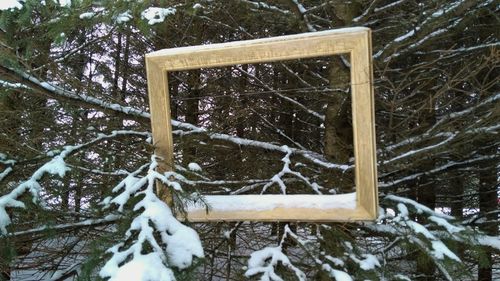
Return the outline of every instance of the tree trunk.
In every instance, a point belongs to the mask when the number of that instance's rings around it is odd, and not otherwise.
[[[417,201],[433,210],[435,209],[436,205],[436,194],[434,186],[432,181],[427,181],[424,176],[417,181]],[[419,277],[416,278],[416,280],[423,281],[433,281],[436,279],[435,275],[435,265],[431,258],[427,256],[427,253],[421,253],[417,258],[417,266],[416,270]],[[418,222],[423,225],[427,223],[427,219],[426,215],[418,216],[417,217]]]
[[[353,133],[351,119],[351,100],[348,93],[337,91],[332,93],[327,105],[324,125],[325,129],[324,144],[324,154],[329,161],[342,164],[347,164],[350,158],[354,155],[353,148]],[[344,66],[340,58],[335,58],[332,62],[330,73],[330,84],[331,88],[346,88],[350,80],[350,70]],[[333,187],[338,189],[342,193],[353,191],[354,183],[353,173],[344,173],[340,171],[330,171],[331,175]]]
[[[451,200],[450,205],[451,211],[451,215],[455,217],[459,221],[463,220],[464,200],[464,180],[467,175],[460,171],[455,170],[450,172],[450,185],[449,187]],[[463,244],[459,243],[455,249],[451,249],[462,259],[464,256],[464,250]]]
[[[480,225],[480,229],[490,236],[497,236],[499,232],[498,229],[498,214],[492,212],[497,209],[498,191],[498,185],[497,174],[493,168],[493,172],[490,167],[496,167],[496,165],[483,165],[479,173],[479,203],[480,213],[484,215],[486,219],[486,222]],[[486,256],[486,262],[479,262],[478,267],[478,281],[493,281],[493,251],[488,247],[484,247],[484,253]],[[494,154],[496,149],[495,147],[491,152]]]
[[[113,90],[113,95],[115,99],[119,100],[119,85],[118,87],[121,64],[121,59],[122,37],[122,33],[119,32],[117,35],[117,42],[115,46],[116,50],[115,49],[114,63],[114,67]]]

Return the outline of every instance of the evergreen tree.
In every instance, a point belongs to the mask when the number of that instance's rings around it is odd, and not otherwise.
[[[284,280],[495,280],[500,278],[498,220],[499,127],[498,48],[499,7],[495,1],[410,1],[406,0],[304,1],[175,1],[5,0],[0,7],[0,280],[241,280],[245,279]],[[338,56],[169,73],[176,159],[176,171],[163,174],[155,172],[154,142],[151,138],[144,55],[155,50],[326,30],[351,26],[366,26],[373,30],[373,47],[380,202],[380,215],[376,222],[318,224],[300,223],[180,223],[152,187],[158,180],[174,194],[175,207],[196,192],[208,194],[307,193],[341,193],[352,191],[354,174],[330,164],[353,165],[349,88],[349,57]]]

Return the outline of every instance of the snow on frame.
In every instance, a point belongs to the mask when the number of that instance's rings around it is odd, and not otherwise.
[[[356,209],[356,192],[343,194],[333,195],[326,195],[322,196],[318,195],[303,194],[299,195],[222,195],[204,196],[203,200],[209,207],[211,211],[220,211],[225,212],[251,210],[261,211],[262,210],[270,210],[278,208],[297,208],[320,209]],[[205,211],[207,207],[203,204],[197,204],[195,205],[189,205],[185,208],[187,212]]]

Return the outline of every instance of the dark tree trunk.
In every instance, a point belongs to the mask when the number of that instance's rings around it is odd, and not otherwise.
[[[451,200],[450,201],[451,215],[455,217],[459,221],[463,220],[464,200],[464,192],[465,178],[467,175],[460,171],[454,170],[449,173],[450,177],[449,186]],[[464,256],[464,246],[460,243],[453,249],[456,254],[462,259]]]
[[[113,96],[117,99],[119,99],[119,79],[121,64],[122,34],[118,32],[117,38],[117,42],[115,46],[116,50],[115,49],[114,63],[114,67],[113,90]]]
[[[498,190],[497,172],[491,167],[496,167],[496,165],[484,165],[479,172],[479,201],[480,213],[486,218],[486,222],[480,225],[480,229],[490,236],[497,236],[499,232],[498,229],[498,214],[493,212],[497,210]],[[486,256],[486,263],[480,262],[478,266],[478,281],[493,281],[493,252],[489,247],[485,247],[484,252]],[[496,148],[491,152],[494,154]]]
[[[424,177],[417,181],[417,196],[416,201],[434,210],[436,206],[436,196],[435,187],[432,183],[432,181],[426,181]],[[417,266],[416,270],[419,277],[416,278],[416,280],[423,281],[433,281],[436,279],[435,275],[435,265],[431,258],[425,253],[421,253],[417,258]],[[420,224],[427,224],[427,218],[424,214],[423,216],[417,216],[417,219]]]

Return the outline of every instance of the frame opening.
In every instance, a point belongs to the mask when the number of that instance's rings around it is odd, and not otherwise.
[[[349,73],[351,85],[353,153],[356,165],[334,163],[325,160],[330,169],[343,171],[344,174],[354,170],[354,181],[357,193],[347,193],[340,195],[313,195],[305,194],[281,195],[239,195],[235,192],[231,195],[214,195],[204,196],[211,209],[208,213],[203,206],[190,206],[187,211],[187,219],[193,221],[239,221],[243,220],[264,221],[338,221],[367,220],[376,218],[377,206],[376,172],[373,109],[373,102],[370,37],[369,28],[350,28],[329,31],[238,42],[162,50],[147,55],[148,85],[152,118],[153,136],[157,154],[166,160],[159,167],[160,172],[169,170],[173,167],[174,145],[170,123],[171,113],[170,98],[175,101],[175,96],[171,97],[170,93],[180,89],[183,78],[176,79],[171,76],[175,71],[193,70],[198,79],[208,77],[201,74],[204,70],[225,69],[230,72],[237,69],[247,77],[252,77],[255,65],[269,65],[291,60],[297,61],[314,60],[320,58],[330,58],[336,55],[343,54],[350,58],[350,69]],[[282,147],[283,161],[289,161],[291,155],[295,155],[300,148],[294,147],[294,152],[289,152],[287,147]],[[288,72],[293,79],[294,71],[283,65],[284,72]],[[321,115],[325,118],[324,114],[316,112],[317,115]],[[303,87],[294,89],[304,91]],[[203,98],[209,99],[214,97],[207,96]],[[283,187],[278,182],[275,186]],[[308,182],[309,187],[315,186]],[[260,77],[254,77],[255,82]]]

